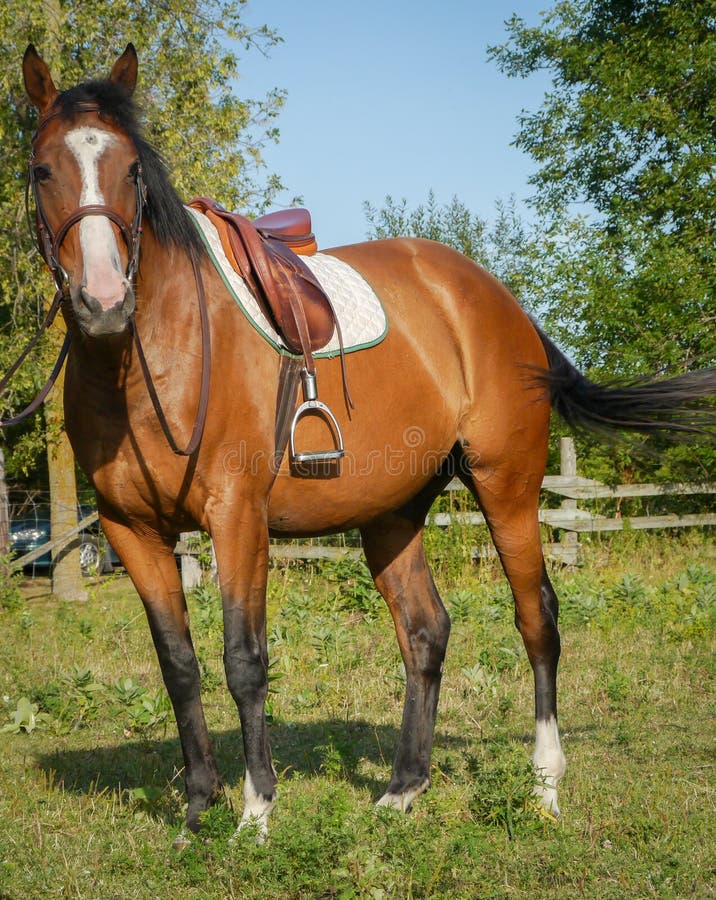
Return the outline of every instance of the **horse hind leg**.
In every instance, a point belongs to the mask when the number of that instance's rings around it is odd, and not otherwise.
[[[557,671],[560,652],[560,639],[557,626],[558,602],[544,565],[538,519],[538,502],[541,473],[534,469],[525,487],[524,461],[518,473],[503,469],[480,470],[477,466],[469,473],[463,472],[462,479],[475,495],[484,514],[514,598],[515,606],[515,623],[522,637],[534,675],[535,691],[535,748],[532,761],[539,780],[535,793],[543,809],[556,817],[560,815],[557,797],[557,785],[566,770],[566,760],[561,747],[557,722]]]
[[[450,621],[435,587],[425,556],[422,540],[424,515],[417,521],[399,514],[393,514],[362,530],[363,544],[368,564],[378,589],[384,598],[392,615],[406,672],[406,694],[400,736],[392,767],[392,776],[387,790],[377,804],[406,811],[417,796],[428,788],[430,783],[430,761],[442,670],[450,629]]]

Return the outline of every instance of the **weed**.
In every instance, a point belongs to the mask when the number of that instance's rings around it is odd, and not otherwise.
[[[130,798],[134,803],[137,811],[147,815],[158,815],[160,807],[160,802],[164,793],[163,789],[155,786],[147,785],[127,790]]]
[[[32,733],[35,729],[45,727],[50,720],[50,716],[45,713],[40,713],[37,705],[33,703],[26,697],[22,697],[18,701],[16,709],[10,714],[11,722],[3,726],[0,731],[10,733],[17,734],[21,732]]]
[[[472,592],[465,590],[457,590],[448,594],[446,604],[452,623],[464,622],[474,617],[476,610],[476,597]]]
[[[470,686],[471,690],[479,695],[486,691],[493,695],[496,691],[498,681],[497,676],[488,671],[479,661],[469,668],[465,666],[460,670]]]
[[[468,768],[475,782],[469,807],[476,821],[487,826],[505,830],[510,840],[514,840],[516,834],[532,831],[539,825],[540,819],[534,797],[535,777],[534,771],[521,750],[512,753],[502,745],[493,749],[494,758],[490,762],[474,757],[468,758]]]
[[[620,670],[614,661],[608,660],[603,664],[602,669],[604,676],[604,689],[612,707],[615,711],[628,709],[630,705],[630,699],[632,691],[632,681],[627,674]]]
[[[197,651],[197,657],[200,673],[202,690],[208,693],[215,691],[225,685],[224,678],[216,673],[202,653]]]
[[[342,666],[343,655],[347,642],[347,634],[345,629],[335,620],[323,622],[319,621],[315,623],[308,640],[309,645],[314,649],[319,664]]]
[[[25,601],[20,586],[22,578],[22,573],[13,569],[11,564],[12,554],[0,554],[0,608],[9,612],[16,612],[24,607]]]
[[[355,769],[357,761],[352,747],[347,741],[341,741],[333,735],[329,735],[328,742],[312,748],[320,757],[319,771],[323,773],[328,779],[333,780],[344,779],[350,776]]]
[[[87,638],[91,638],[93,633],[94,627],[94,623],[90,620],[85,618],[81,618],[78,623],[78,628],[79,632],[82,636]]]
[[[330,584],[335,585],[333,597],[338,607],[347,611],[360,613],[368,617],[374,617],[382,607],[383,601],[375,587],[372,577],[364,561],[347,556],[340,559],[324,563],[321,568],[322,574]]]
[[[128,728],[142,737],[147,738],[151,729],[166,722],[171,709],[171,705],[168,696],[164,690],[160,689],[152,694],[144,687],[131,678],[124,678],[116,682],[112,687],[113,694],[120,703],[126,716]]]
[[[206,634],[216,630],[220,627],[222,620],[222,606],[221,597],[218,587],[210,582],[204,582],[200,585],[192,589],[188,599],[192,606],[192,626],[197,633]]]

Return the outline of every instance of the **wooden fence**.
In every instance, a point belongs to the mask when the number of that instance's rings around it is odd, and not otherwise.
[[[604,516],[583,507],[586,502],[603,499],[658,497],[667,495],[680,496],[716,494],[716,483],[626,484],[611,486],[578,475],[574,439],[567,437],[560,440],[560,475],[545,475],[542,486],[545,491],[563,498],[558,507],[539,509],[540,521],[560,531],[560,541],[544,545],[546,554],[568,565],[577,565],[580,561],[579,533],[631,529],[665,529],[716,525],[716,513],[624,516]],[[270,557],[282,559],[334,559],[348,556],[359,557],[362,553],[359,547],[321,543],[320,538],[289,543],[272,541],[270,548]],[[194,534],[184,534],[177,546],[177,553],[181,556],[183,580],[186,588],[196,583],[202,574],[196,556]],[[15,567],[27,565],[48,551],[61,549],[72,541],[78,533],[93,523],[97,517],[95,513],[83,519],[73,530],[12,562]],[[445,527],[457,523],[468,526],[485,524],[484,516],[478,511],[430,514],[428,521],[431,526]],[[464,485],[456,479],[448,485],[447,491],[465,491]],[[476,556],[493,552],[491,545],[476,549]]]
[[[543,490],[563,498],[558,508],[539,509],[539,520],[560,532],[560,541],[545,544],[546,555],[567,565],[579,565],[581,561],[579,533],[613,531],[628,529],[666,529],[699,526],[716,526],[716,513],[681,514],[642,516],[605,516],[583,508],[585,502],[602,499],[639,498],[670,495],[679,496],[716,494],[716,483],[623,484],[611,486],[578,475],[574,439],[565,436],[560,442],[560,475],[545,475],[542,486]],[[272,541],[270,548],[270,557],[285,560],[336,559],[348,557],[361,558],[361,547],[322,543],[322,538],[288,542]],[[469,526],[486,524],[483,515],[477,511],[430,514],[428,525],[447,527],[456,523]],[[185,587],[191,587],[202,575],[188,543],[182,540],[177,548],[182,551],[182,568]],[[474,555],[479,556],[495,553],[490,543],[475,549]],[[447,491],[466,491],[461,482],[456,479],[447,486]]]

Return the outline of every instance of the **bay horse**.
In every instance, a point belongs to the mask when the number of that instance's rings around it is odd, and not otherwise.
[[[369,569],[392,614],[406,673],[404,713],[389,786],[378,804],[404,810],[429,786],[434,725],[450,623],[425,559],[423,531],[428,511],[455,472],[468,485],[483,511],[514,597],[516,622],[534,673],[536,729],[534,756],[538,802],[558,816],[557,785],[566,767],[557,727],[558,603],[543,563],[537,505],[547,457],[550,410],[553,405],[574,427],[692,430],[714,415],[705,404],[689,418],[689,401],[716,393],[715,370],[655,381],[599,387],[582,375],[535,325],[506,288],[477,264],[444,245],[412,238],[375,241],[325,251],[358,271],[377,293],[387,313],[389,330],[383,342],[350,357],[349,376],[355,410],[347,410],[338,359],[317,361],[324,397],[336,412],[353,462],[333,478],[300,478],[285,458],[277,472],[274,462],[279,356],[242,316],[207,256],[189,213],[172,186],[163,159],[142,135],[133,99],[139,63],[131,43],[114,64],[110,76],[58,92],[44,61],[30,45],[22,62],[26,91],[40,115],[29,164],[40,246],[58,281],[70,342],[64,392],[66,430],[79,463],[95,489],[102,527],[141,597],[176,720],[184,759],[188,829],[198,830],[201,815],[223,792],[201,704],[199,669],[193,648],[185,599],[173,554],[179,532],[201,528],[213,538],[223,605],[224,659],[227,684],[238,708],[246,766],[242,825],[254,821],[264,836],[277,791],[264,710],[267,688],[266,591],[270,535],[305,536],[359,529]],[[204,425],[185,456],[171,451],[164,427],[183,440],[196,428],[205,394]],[[321,441],[321,422],[307,422],[307,440]],[[133,333],[142,335],[145,366]]]

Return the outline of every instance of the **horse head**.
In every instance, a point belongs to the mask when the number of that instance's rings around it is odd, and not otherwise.
[[[31,44],[23,59],[24,82],[29,99],[40,111],[39,123],[33,138],[29,169],[29,188],[35,200],[37,233],[40,249],[54,276],[59,288],[71,301],[74,317],[84,333],[93,337],[121,333],[127,328],[136,306],[132,282],[138,265],[143,208],[146,194],[138,148],[132,136],[112,113],[130,104],[137,77],[137,54],[131,43],[115,63],[108,81],[90,82],[62,93],[57,91],[48,67]]]

